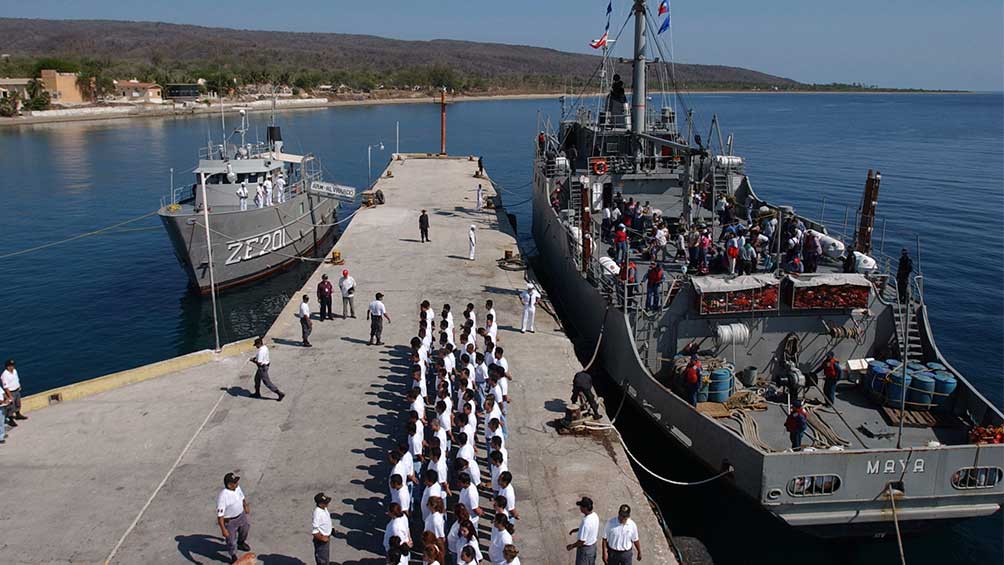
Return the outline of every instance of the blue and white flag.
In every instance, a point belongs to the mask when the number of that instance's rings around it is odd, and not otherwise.
[[[662,24],[657,33],[657,35],[660,34],[664,33],[666,31],[670,28],[670,22],[671,16],[667,13],[665,20]]]

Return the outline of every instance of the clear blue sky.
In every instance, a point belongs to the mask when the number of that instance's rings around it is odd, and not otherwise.
[[[856,82],[896,87],[951,88],[1001,91],[1004,87],[1004,11],[1001,0],[836,0],[672,0],[673,40],[677,61],[742,66],[807,82]],[[542,46],[568,51],[591,52],[586,43],[601,33],[606,0],[385,0],[381,1],[335,0],[307,0],[288,2],[257,0],[173,0],[169,2],[142,2],[115,0],[0,0],[0,16],[15,17],[159,21],[249,29],[359,33],[406,39],[448,38]],[[614,29],[622,24],[631,0],[614,0]],[[617,55],[628,56],[628,41],[624,41]],[[648,0],[653,11],[658,0]]]

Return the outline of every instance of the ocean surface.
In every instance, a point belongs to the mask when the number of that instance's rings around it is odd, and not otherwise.
[[[801,214],[823,218],[834,228],[853,221],[869,167],[882,172],[875,245],[894,257],[907,246],[925,277],[925,294],[939,348],[995,405],[1004,401],[1002,370],[1004,250],[1004,98],[999,94],[699,94],[686,97],[699,131],[707,139],[712,113],[718,114],[724,136],[734,134],[735,152],[744,156],[754,189],[766,200],[792,203]],[[106,233],[0,260],[0,358],[15,358],[27,394],[213,346],[210,302],[192,295],[158,219],[154,215]],[[218,115],[37,125],[0,129],[0,256],[102,228],[155,211],[168,192],[173,167],[176,185],[192,183],[197,148],[222,137]],[[895,542],[826,543],[772,525],[763,513],[716,486],[676,490],[646,480],[676,533],[704,538],[718,563],[773,563],[793,557],[818,564],[896,562]],[[395,125],[399,123],[401,152],[436,152],[439,144],[439,107],[431,103],[291,111],[278,114],[288,152],[314,152],[324,165],[328,179],[361,187],[367,184],[367,146],[383,142],[385,149],[373,151],[373,174],[378,174],[395,148]],[[529,250],[531,161],[539,114],[558,116],[557,100],[507,100],[457,103],[449,106],[447,149],[451,154],[480,154],[519,223],[521,243]],[[907,563],[1002,563],[1001,514],[906,539]],[[262,333],[311,272],[308,264],[246,289],[224,293],[220,301],[222,341],[233,341]],[[685,478],[691,467],[680,454],[658,450],[645,435],[630,435],[644,424],[636,414],[622,419],[631,447],[642,452],[662,473]],[[250,138],[263,138],[267,115],[253,113]]]

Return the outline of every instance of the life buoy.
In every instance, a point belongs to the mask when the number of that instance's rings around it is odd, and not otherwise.
[[[598,175],[602,175],[606,174],[608,170],[608,166],[606,160],[602,159],[598,159],[593,162],[592,168],[594,173]]]

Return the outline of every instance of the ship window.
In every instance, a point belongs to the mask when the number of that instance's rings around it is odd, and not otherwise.
[[[959,470],[952,475],[952,487],[962,490],[991,488],[997,485],[1004,477],[1004,470],[996,467],[966,467]]]
[[[787,486],[787,490],[789,495],[796,497],[818,496],[831,495],[841,487],[841,480],[837,475],[827,474],[823,475],[811,475],[797,476],[790,480]]]

